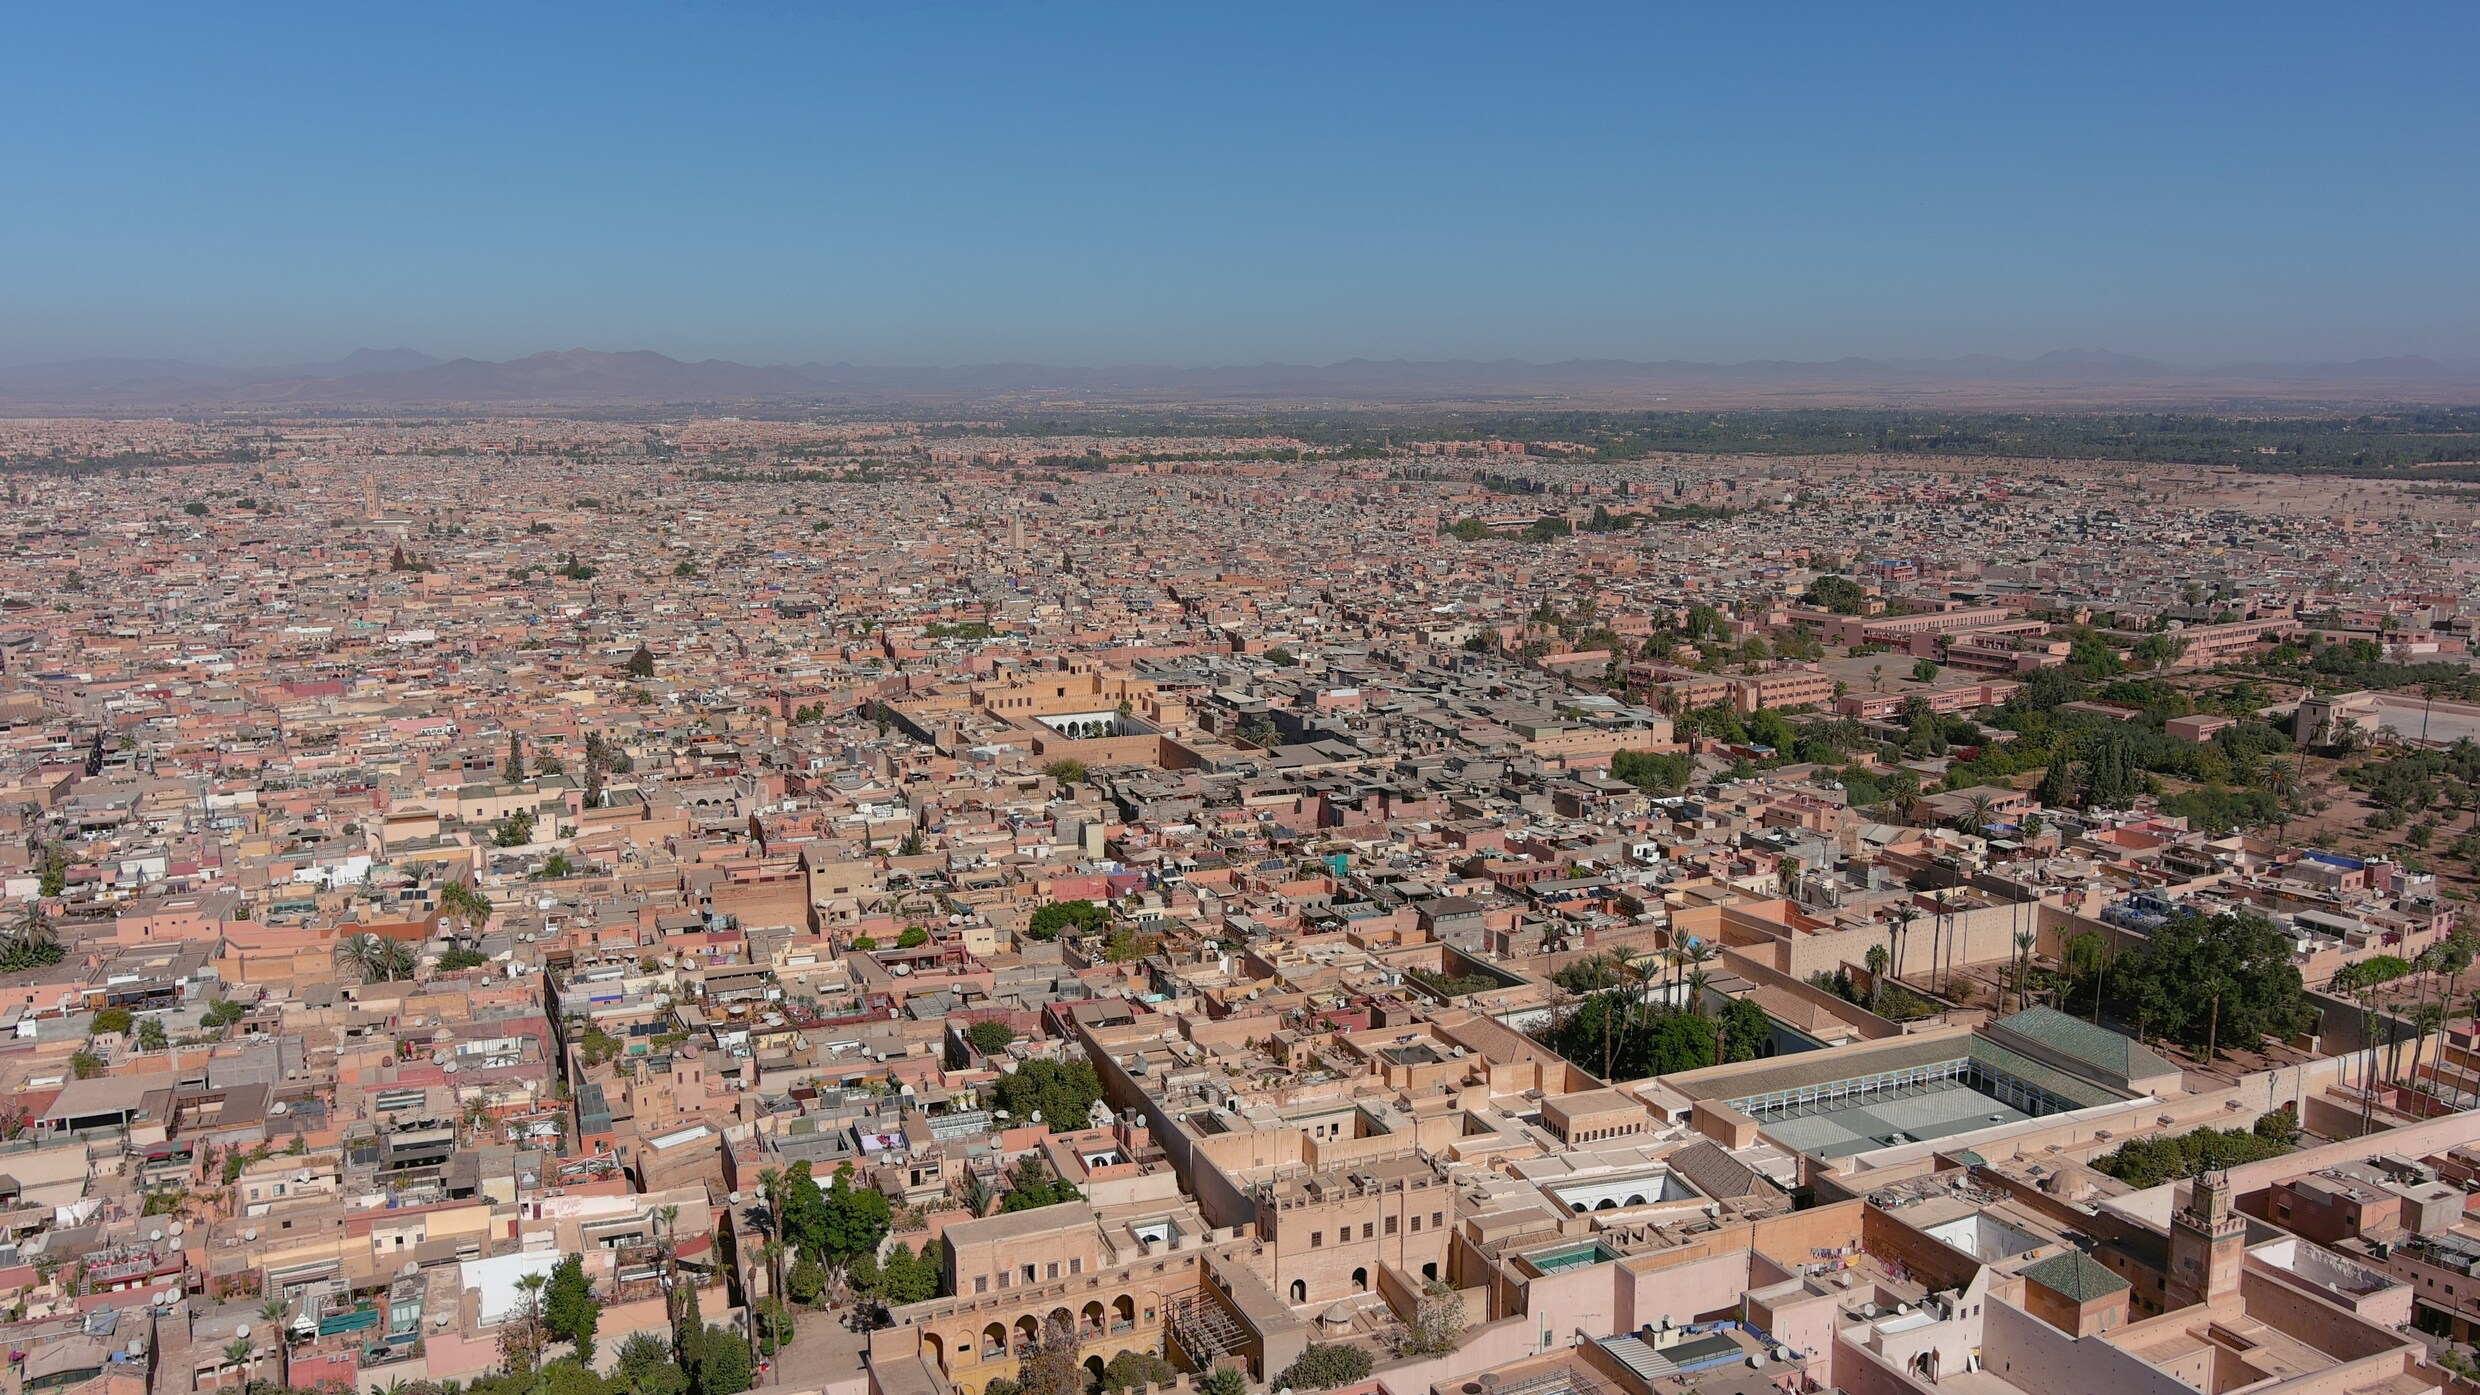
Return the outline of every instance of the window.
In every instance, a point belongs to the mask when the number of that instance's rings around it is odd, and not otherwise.
[[[1068,1271],[1071,1276],[1081,1274],[1081,1257],[1072,1257],[1068,1262]]]
[[[1003,1272],[998,1275],[999,1287],[1002,1291],[1011,1287],[1011,1276],[1008,1272]]]
[[[1443,1212],[1433,1212],[1430,1217],[1430,1224],[1433,1229],[1442,1227],[1443,1223]]]
[[[1312,1231],[1310,1237],[1310,1247],[1314,1249],[1322,1246],[1323,1236],[1323,1231]]]
[[[977,1295],[986,1293],[988,1289],[988,1275],[976,1275],[974,1281],[974,1291]]]
[[[1028,1284],[1034,1282],[1036,1270],[1033,1264],[1028,1263],[1021,1267],[1021,1281]]]
[[[1374,1238],[1375,1228],[1373,1223],[1364,1222],[1361,1227],[1361,1238],[1365,1240]]]
[[[1421,1232],[1422,1227],[1422,1219],[1418,1214],[1414,1214],[1411,1218],[1411,1232],[1416,1234]]]
[[[1384,1218],[1384,1233],[1389,1236],[1397,1235],[1398,1231],[1398,1218],[1390,1215]]]
[[[1056,1280],[1060,1275],[1060,1265],[1056,1262],[1052,1262],[1047,1265],[1046,1278]]]

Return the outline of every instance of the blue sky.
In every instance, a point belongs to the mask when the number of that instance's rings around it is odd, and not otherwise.
[[[0,76],[0,363],[117,353],[243,364],[332,357],[361,344],[498,358],[573,345],[763,362],[1192,364],[1378,357],[1814,358],[2107,349],[2184,361],[2480,355],[2480,118],[2470,76],[2480,5],[1811,5],[930,4],[12,6]]]

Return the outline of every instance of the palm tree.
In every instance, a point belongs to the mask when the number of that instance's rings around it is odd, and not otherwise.
[[[1647,998],[1650,985],[1663,959],[1653,951],[1633,948],[1619,948],[1610,956],[1621,975],[1636,980],[1636,992],[1629,996],[1627,1016],[1621,1025],[1623,1030],[1634,1025],[1638,1006]]]
[[[28,901],[20,911],[14,928],[0,947],[0,969],[12,970],[47,966],[58,963],[63,958],[54,922],[38,898]]]
[[[657,1211],[661,1238],[658,1242],[664,1273],[663,1281],[666,1299],[667,1319],[676,1327],[679,1321],[677,1295],[676,1230],[679,1208],[676,1204],[667,1204]]]
[[[2277,762],[2268,762],[2263,773],[2264,785],[2277,801],[2277,838],[2286,839],[2288,823],[2294,812],[2293,801],[2298,789],[2298,778],[2292,769]]]
[[[1868,1007],[1874,1013],[1882,996],[1885,973],[1890,960],[1890,952],[1886,946],[1871,945],[1865,953],[1864,962],[1871,976],[1871,989]]]
[[[337,955],[341,962],[364,982],[381,982],[412,978],[417,961],[412,946],[370,931],[349,936],[338,944]]]
[[[2020,963],[2016,973],[2018,1011],[2024,1010],[2028,1005],[2029,972],[2032,962],[2032,950],[2037,941],[2037,934],[2029,930],[2017,930],[2013,937],[2015,951]]]
[[[1687,976],[1688,992],[1687,1011],[1695,1015],[1702,1016],[1704,995],[1710,980],[1709,972],[1700,967],[1691,970]]]
[[[2423,1002],[2413,1008],[2411,1015],[2416,1034],[2413,1042],[2414,1050],[2410,1070],[2410,1083],[2416,1090],[2420,1081],[2420,1071],[2428,1036],[2435,1032],[2444,1020],[2445,1010],[2441,1003]]]
[[[248,1384],[249,1370],[254,1361],[255,1347],[248,1337],[237,1337],[222,1349],[223,1364],[240,1368],[244,1386]]]
[[[1976,794],[1968,798],[1963,818],[1965,831],[1976,836],[1982,835],[1992,820],[1995,806],[1994,801],[1990,796]]]
[[[1690,970],[1688,977],[1692,980],[1709,980],[1710,976],[1704,968],[1718,957],[1718,951],[1711,945],[1700,939],[1692,942],[1686,952],[1686,960]],[[1695,1005],[1697,998],[1692,995],[1689,1004],[1692,1009]]]

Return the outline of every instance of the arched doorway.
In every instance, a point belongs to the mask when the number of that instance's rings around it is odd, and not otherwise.
[[[1367,1292],[1369,1288],[1368,1270],[1364,1267],[1355,1269],[1352,1274],[1352,1281],[1358,1291]]]
[[[1115,1299],[1112,1306],[1113,1332],[1124,1332],[1133,1330],[1135,1318],[1135,1306],[1131,1296],[1123,1294]]]
[[[1291,1301],[1296,1304],[1303,1303],[1307,1300],[1307,1288],[1304,1280],[1295,1279],[1290,1286]]]
[[[1087,1386],[1089,1390],[1099,1390],[1106,1377],[1105,1364],[1099,1355],[1087,1357],[1083,1364],[1088,1376]]]
[[[1033,1316],[1029,1314],[1019,1318],[1016,1324],[1016,1349],[1019,1355],[1028,1354],[1039,1341],[1039,1324]]]
[[[1430,1281],[1438,1280],[1438,1266],[1434,1261],[1423,1265],[1421,1271],[1424,1279]]]
[[[999,1359],[1006,1355],[1008,1342],[1007,1330],[1001,1323],[993,1322],[984,1329],[981,1356],[984,1361]]]
[[[1048,1331],[1064,1334],[1074,1334],[1074,1321],[1071,1313],[1065,1306],[1053,1309],[1048,1318]]]
[[[932,1365],[945,1374],[947,1370],[944,1359],[944,1342],[937,1333],[925,1331],[922,1338],[924,1353]]]
[[[1088,1340],[1103,1335],[1106,1320],[1104,1307],[1098,1299],[1087,1303],[1084,1307],[1082,1315],[1082,1336]]]

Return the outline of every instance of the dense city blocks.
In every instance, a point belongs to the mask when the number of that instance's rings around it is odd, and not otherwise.
[[[534,1381],[721,1395],[757,1384],[852,1395],[1062,1395],[1155,1387],[1570,1392],[2196,1388],[2417,1390],[2444,1377],[2480,1315],[2473,939],[2480,682],[2472,676],[2473,496],[2451,481],[2100,460],[1648,453],[1392,418],[1373,448],[1262,421],[1057,422],[682,414],[673,417],[20,419],[0,429],[12,538],[0,565],[0,801],[7,910],[0,1184],[17,1197],[12,1337],[27,1388],[530,1390]]]

